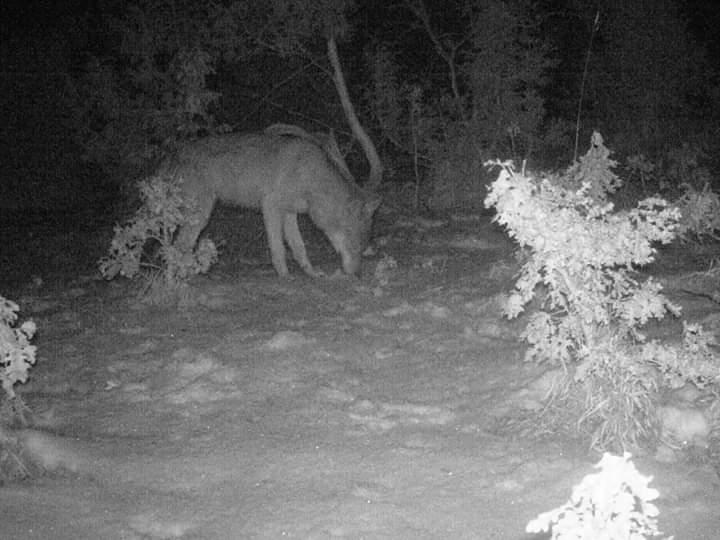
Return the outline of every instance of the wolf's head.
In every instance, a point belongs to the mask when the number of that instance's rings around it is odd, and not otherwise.
[[[328,235],[335,250],[341,255],[343,269],[346,274],[357,274],[360,267],[362,253],[367,245],[370,235],[373,216],[381,201],[379,197],[369,195],[364,197],[353,200],[348,207],[346,213],[343,217],[343,222],[342,226],[333,231]]]

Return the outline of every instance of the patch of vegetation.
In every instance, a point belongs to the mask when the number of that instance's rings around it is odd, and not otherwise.
[[[22,457],[21,448],[17,440],[5,433],[3,426],[26,423],[25,416],[27,408],[21,398],[14,391],[15,384],[26,382],[30,368],[36,363],[36,347],[30,343],[36,331],[36,324],[31,320],[25,321],[18,326],[17,322],[19,307],[15,302],[0,296],[0,378],[4,392],[0,409],[0,483],[9,479],[28,476],[28,465]]]
[[[651,319],[661,320],[668,312],[679,317],[681,309],[662,294],[662,286],[651,278],[641,280],[636,269],[653,261],[656,251],[652,244],[670,242],[677,236],[680,211],[659,197],[644,198],[632,209],[616,212],[606,195],[619,184],[611,169],[615,165],[599,134],[595,133],[587,156],[560,174],[537,178],[515,171],[511,162],[492,162],[501,169],[498,178],[491,186],[485,204],[498,210],[495,219],[529,253],[514,288],[503,307],[507,318],[516,318],[541,291],[545,292],[537,312],[531,313],[522,336],[530,345],[525,359],[540,363],[547,362],[562,367],[562,381],[551,390],[545,412],[564,425],[573,424],[578,431],[590,437],[592,448],[623,450],[652,446],[657,440],[658,426],[657,406],[660,390],[692,383],[699,387],[720,384],[720,360],[709,347],[709,341],[698,325],[686,325],[684,343],[677,345],[648,341],[641,328]]]
[[[677,236],[683,243],[692,242],[697,244],[709,239],[720,240],[717,233],[720,229],[720,196],[712,189],[713,179],[709,169],[702,164],[707,161],[707,155],[696,146],[684,143],[670,150],[657,164],[642,154],[631,155],[627,159],[627,168],[631,180],[639,181],[643,193],[648,193],[652,190],[675,195],[674,204],[680,211],[680,219],[678,223]]]
[[[99,261],[100,271],[104,278],[110,280],[119,275],[131,279],[136,279],[139,285],[139,297],[153,304],[164,305],[176,303],[184,304],[189,301],[188,281],[193,277],[206,272],[217,260],[218,253],[215,245],[210,239],[202,239],[191,252],[182,251],[172,243],[177,230],[184,225],[191,225],[196,222],[194,205],[185,199],[177,182],[161,176],[156,176],[140,183],[142,205],[126,225],[117,225],[108,254]]]
[[[23,383],[27,380],[29,369],[36,363],[36,346],[29,344],[36,331],[36,325],[31,319],[17,326],[17,313],[20,307],[14,302],[0,296],[0,379],[6,397],[10,399],[17,398],[13,388],[16,383]]]
[[[580,483],[574,487],[570,501],[555,509],[541,514],[527,525],[526,532],[535,533],[552,531],[551,540],[599,539],[616,540],[644,540],[648,538],[655,538],[659,540],[662,533],[658,530],[657,519],[659,512],[653,501],[658,498],[660,492],[648,486],[653,477],[642,476],[630,460],[631,456],[628,452],[621,457],[606,453],[595,467],[601,470],[597,473],[586,475]],[[662,537],[666,540],[672,540],[672,537]]]

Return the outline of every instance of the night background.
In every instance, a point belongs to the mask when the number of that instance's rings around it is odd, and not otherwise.
[[[163,540],[267,539],[547,540],[548,534],[525,531],[528,520],[564,502],[583,478],[596,483],[584,503],[565,513],[611,512],[569,525],[574,538],[640,538],[638,522],[646,518],[648,536],[659,529],[681,540],[716,540],[720,535],[720,258],[720,10],[715,0],[77,0],[0,2],[0,418],[0,538]],[[604,452],[625,453],[608,473],[595,465]],[[206,212],[194,223],[186,212],[193,202]],[[332,63],[336,43],[343,79]]]
[[[593,129],[599,129],[614,151],[623,156],[640,153],[657,162],[684,142],[707,157],[717,155],[719,40],[717,30],[720,17],[712,1],[624,1],[425,2],[428,28],[417,14],[418,1],[366,1],[350,2],[309,2],[316,15],[297,16],[310,11],[297,2],[297,11],[277,8],[288,2],[218,2],[214,10],[200,2],[3,2],[1,17],[2,122],[2,208],[69,208],[116,194],[116,188],[135,181],[157,154],[176,139],[202,135],[223,124],[235,131],[254,130],[279,120],[318,130],[334,127],[347,151],[354,148],[327,69],[320,16],[323,5],[336,6],[341,60],[359,118],[381,151],[391,181],[404,181],[410,154],[409,91],[417,91],[416,117],[422,166],[431,183],[433,169],[447,154],[460,137],[463,149],[506,158],[525,159],[537,166],[561,166],[573,158],[573,142],[580,89],[595,16],[599,15],[584,88],[580,140],[585,142]],[[457,94],[451,88],[449,63],[439,54],[437,43],[448,53],[454,50]],[[197,80],[179,79],[180,70],[203,65],[208,71]],[[180,60],[189,50],[209,55],[200,60]],[[194,91],[200,98],[194,111],[187,101]],[[510,142],[507,126],[514,125],[518,133]],[[361,155],[353,167],[363,167]]]
[[[211,4],[181,1],[137,2],[106,1],[2,3],[0,58],[1,71],[0,206],[6,243],[17,247],[17,228],[34,235],[18,254],[5,249],[6,281],[20,278],[37,253],[51,254],[43,244],[49,230],[71,234],[65,241],[49,243],[65,247],[50,257],[53,267],[92,266],[107,244],[110,225],[138,207],[137,181],[147,176],[180,142],[217,132],[257,130],[276,122],[296,124],[312,132],[333,130],[359,183],[368,178],[367,161],[350,129],[333,84],[323,35],[330,30],[337,38],[341,64],[359,121],[374,142],[384,166],[383,186],[386,202],[433,212],[482,198],[488,179],[481,163],[490,158],[512,159],[536,169],[557,170],[582,154],[592,132],[598,129],[623,168],[632,156],[653,168],[638,191],[637,171],[624,171],[627,199],[688,181],[675,173],[687,165],[714,171],[718,154],[720,42],[716,31],[720,16],[711,1],[652,1],[420,2],[416,0],[344,2],[222,2]],[[98,231],[94,242],[77,242],[78,229]],[[399,187],[414,184],[412,201]]]

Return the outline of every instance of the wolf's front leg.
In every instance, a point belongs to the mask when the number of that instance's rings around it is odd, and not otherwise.
[[[276,271],[280,277],[287,277],[289,274],[286,261],[285,249],[283,239],[283,213],[278,209],[276,205],[263,201],[262,209],[266,232],[271,254],[272,263]]]
[[[306,274],[315,278],[324,276],[323,272],[315,270],[309,260],[303,240],[300,233],[296,213],[286,213],[283,219],[283,225],[284,237],[291,249],[294,258],[298,263]]]

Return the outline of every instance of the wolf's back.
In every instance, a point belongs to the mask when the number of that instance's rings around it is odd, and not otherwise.
[[[249,207],[259,207],[263,198],[271,194],[282,196],[284,191],[289,196],[301,197],[303,192],[320,190],[331,191],[337,188],[337,183],[348,184],[343,176],[337,172],[323,149],[313,142],[295,137],[277,136],[260,133],[256,134],[228,135],[210,137],[187,144],[179,150],[174,160],[174,174],[182,178],[185,191],[191,196],[208,191],[214,192],[218,198],[227,202]]]

